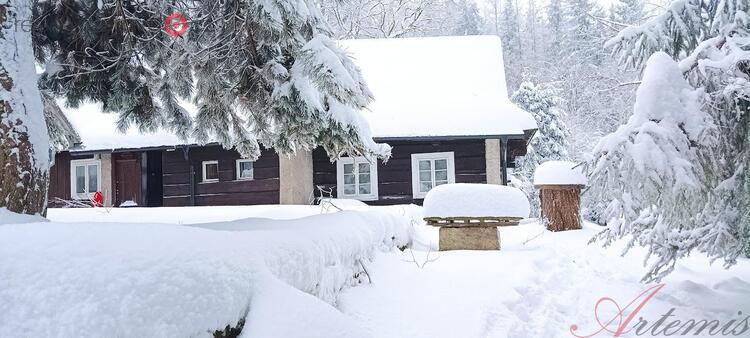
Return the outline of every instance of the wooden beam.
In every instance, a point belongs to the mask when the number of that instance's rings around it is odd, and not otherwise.
[[[500,138],[501,148],[501,171],[502,185],[507,185],[508,182],[507,177],[507,160],[508,151],[507,153],[508,143],[508,138],[504,136]]]

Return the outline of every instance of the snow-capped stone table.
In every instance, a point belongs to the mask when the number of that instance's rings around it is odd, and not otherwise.
[[[581,189],[587,185],[587,179],[580,167],[576,167],[576,163],[565,161],[547,161],[538,166],[534,175],[534,186],[540,190],[541,216],[545,223],[548,230],[553,231],[560,231],[581,229],[580,204],[580,197]]]
[[[521,219],[528,217],[530,209],[528,199],[519,189],[498,185],[460,183],[441,185],[433,188],[427,195],[424,201],[424,219],[428,225],[439,226],[439,250],[499,250],[501,245],[497,227],[517,225]]]

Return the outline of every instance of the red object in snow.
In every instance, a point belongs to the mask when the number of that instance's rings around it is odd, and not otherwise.
[[[99,207],[103,206],[104,198],[103,194],[100,192],[98,191],[94,193],[92,203],[92,207]]]

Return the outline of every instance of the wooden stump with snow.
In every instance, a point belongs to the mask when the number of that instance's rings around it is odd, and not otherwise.
[[[565,161],[549,161],[541,164],[536,170],[534,176],[534,185],[540,192],[541,216],[548,230],[553,231],[560,231],[581,229],[580,202],[581,189],[587,185],[587,179],[580,169],[575,167],[576,163]]]
[[[442,185],[430,190],[424,201],[424,218],[427,224],[440,227],[439,234],[439,247],[440,251],[449,250],[499,250],[500,244],[497,227],[515,225],[522,219],[529,216],[530,209],[528,200],[520,189],[506,186],[481,184],[465,184],[460,183]]]

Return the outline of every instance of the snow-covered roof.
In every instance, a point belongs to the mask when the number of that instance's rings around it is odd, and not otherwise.
[[[364,114],[370,124],[374,137],[459,136],[522,135],[525,130],[538,128],[532,115],[510,102],[506,86],[501,42],[498,36],[463,36],[419,38],[344,40],[338,42],[348,51],[362,71],[363,75],[375,98]]]
[[[343,40],[339,42],[350,54],[360,68],[376,100],[362,113],[371,126],[373,137],[380,138],[523,135],[524,130],[537,129],[533,116],[510,102],[506,88],[500,39],[495,36],[464,36],[454,37]],[[125,134],[116,130],[117,115],[102,112],[101,104],[87,103],[75,109],[62,107],[63,111],[80,133],[83,151],[172,146],[186,144],[167,130],[141,134],[134,126]],[[192,114],[197,108],[187,103],[183,105]]]
[[[136,127],[132,126],[125,134],[118,131],[116,125],[118,114],[103,112],[101,103],[85,103],[74,109],[65,107],[65,100],[58,100],[59,105],[78,132],[82,143],[81,147],[74,149],[88,151],[103,150],[145,148],[154,147],[182,145],[186,143],[172,133],[163,129],[153,133],[140,133]]]
[[[534,185],[587,185],[587,177],[582,173],[582,168],[575,163],[567,161],[547,161],[538,166],[534,174]]]

